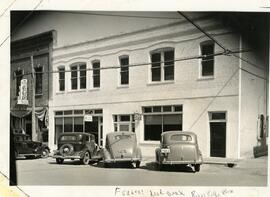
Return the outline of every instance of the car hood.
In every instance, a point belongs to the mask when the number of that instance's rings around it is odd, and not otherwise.
[[[135,150],[137,146],[135,142],[130,140],[122,139],[123,140],[116,141],[110,144],[108,150],[110,153],[112,157],[112,158],[116,159],[117,158],[130,158],[134,157],[136,152]]]

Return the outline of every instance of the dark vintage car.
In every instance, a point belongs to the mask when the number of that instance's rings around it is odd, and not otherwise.
[[[95,142],[95,136],[92,134],[85,133],[79,132],[67,132],[60,134],[60,135],[58,139],[58,149],[54,151],[54,155],[53,156],[56,160],[57,164],[61,164],[63,163],[65,159],[72,159],[70,160],[79,159],[83,164],[87,165],[91,161],[97,161],[101,159],[100,149],[98,145]]]
[[[50,151],[49,147],[47,145],[43,144],[40,142],[32,141],[29,135],[21,133],[14,133],[13,135],[15,150],[15,155],[16,159],[24,157],[25,158],[29,158],[46,157],[49,155]]]
[[[128,163],[132,164],[133,167],[139,168],[142,158],[141,149],[138,147],[135,133],[131,132],[111,132],[113,133],[108,133],[106,137],[106,142],[105,149],[103,149],[103,158],[104,166],[107,167],[114,163]]]
[[[201,165],[203,161],[201,152],[199,149],[197,141],[197,137],[195,133],[191,132],[175,131],[167,131],[161,134],[161,138],[160,147],[157,148],[155,152],[156,154],[156,163],[158,170],[162,169],[163,165],[175,165],[173,164],[182,165],[191,165],[193,166],[195,171],[200,171],[200,165]]]

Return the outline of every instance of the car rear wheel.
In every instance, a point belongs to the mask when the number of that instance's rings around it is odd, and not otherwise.
[[[87,150],[84,154],[82,161],[84,165],[88,165],[90,161],[90,154]]]
[[[64,159],[60,158],[56,158],[56,163],[58,164],[62,164],[64,161]]]
[[[49,150],[47,149],[43,149],[41,155],[42,158],[45,158],[49,156]]]
[[[199,172],[200,170],[200,164],[196,164],[194,167],[196,172]]]
[[[136,168],[139,168],[140,166],[140,161],[137,161],[136,164]]]

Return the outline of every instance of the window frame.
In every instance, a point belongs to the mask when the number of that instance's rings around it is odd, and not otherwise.
[[[40,65],[39,66],[35,66],[34,68],[35,74],[35,96],[42,96],[43,94],[43,77],[44,67]],[[40,81],[41,85],[41,92],[39,93],[37,93],[37,89],[38,77],[37,78],[38,74],[41,78],[41,83]],[[36,71],[36,69],[40,69],[41,67],[41,71]],[[37,73],[37,72],[41,72],[42,73]]]
[[[119,86],[123,87],[128,86],[129,86],[130,78],[130,73],[129,75],[130,71],[129,72],[130,65],[129,67],[130,63],[130,60],[129,55],[120,55],[122,56],[118,56],[120,57],[118,58],[120,67],[119,70],[119,84],[118,82]],[[122,69],[124,68],[121,66],[126,66],[127,68],[127,83],[122,83],[122,75],[124,71]],[[122,61],[122,59],[126,59],[128,60],[128,64],[126,65],[122,65],[121,59]]]
[[[64,92],[66,89],[66,83],[65,85],[66,81],[66,71],[65,66],[59,66],[58,68],[57,66],[58,74],[58,92]],[[64,73],[64,75],[63,79],[60,78],[60,73]],[[63,82],[63,86],[64,86],[63,90],[60,89],[61,85],[61,82]],[[63,71],[60,71],[60,69],[63,69]]]
[[[175,48],[173,47],[163,47],[165,48],[161,48],[153,50],[150,53],[150,62],[149,73],[150,71],[149,79],[149,83],[152,84],[160,83],[173,82],[175,81]],[[173,53],[173,60],[171,60],[173,63],[173,79],[167,79],[166,81],[165,70],[166,66],[165,57],[165,52],[169,52],[172,51]],[[154,81],[153,80],[153,76],[152,72],[153,68],[152,55],[154,55],[155,54],[160,54],[160,80]]]
[[[120,132],[120,125],[128,125],[129,127],[129,132],[133,132],[135,133],[136,129],[135,123],[134,114],[113,114],[113,131],[116,132]],[[121,121],[121,116],[129,116],[129,121]],[[115,117],[117,117],[117,121],[115,121]],[[117,126],[117,130],[115,130],[115,126]],[[133,130],[134,127],[134,131]]]
[[[143,143],[159,143],[161,139],[157,140],[145,140],[145,123],[146,119],[145,116],[153,116],[157,115],[161,116],[162,122],[161,121],[162,129],[162,134],[164,131],[164,116],[169,115],[181,115],[181,127],[182,127],[181,131],[183,131],[183,104],[175,104],[171,105],[167,105],[149,106],[144,106],[142,107],[143,123],[143,133],[141,138]],[[171,111],[165,111],[164,112],[163,107],[167,107],[165,106],[169,106],[171,107]],[[154,112],[154,107],[161,107],[161,111],[159,112]],[[181,107],[181,111],[175,110],[176,107]],[[150,111],[146,112],[145,111],[146,108],[151,109]]]
[[[73,91],[83,91],[87,89],[87,63],[85,62],[77,62],[70,65],[70,90]],[[81,85],[81,79],[82,79],[81,75],[81,71],[84,70],[84,69],[80,69],[81,66],[85,66],[85,73],[86,71],[85,78],[85,88],[82,88]],[[72,80],[75,80],[76,79],[77,86],[76,89],[73,89],[72,87],[73,83]],[[72,68],[77,68],[76,69],[76,77],[72,77],[72,72],[75,72],[75,69],[73,71]]]
[[[213,79],[215,76],[215,56],[213,56],[212,59],[208,60],[204,60],[203,58],[200,58],[199,63],[199,79]],[[205,55],[207,55],[203,53],[203,47],[209,45],[211,45],[213,48],[213,55],[215,52],[215,43],[211,40],[207,40],[202,42],[201,41],[199,49],[199,53],[201,56]],[[205,61],[212,61],[212,65],[213,69],[212,71],[212,75],[203,75],[203,62],[207,62]]]
[[[95,61],[94,59],[91,63],[92,67],[92,86],[90,86],[94,89],[100,89],[101,85],[101,61],[97,59]],[[100,85],[96,86],[95,86],[95,77],[98,77],[99,80],[98,83]],[[98,69],[94,68],[94,64],[98,64],[97,63],[99,64],[99,68]],[[100,72],[97,74],[95,74],[95,70],[96,71]]]

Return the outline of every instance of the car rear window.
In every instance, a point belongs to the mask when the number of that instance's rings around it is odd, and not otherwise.
[[[114,136],[115,141],[116,140],[123,139],[130,139],[133,137],[130,135],[118,135]]]
[[[79,135],[63,135],[62,137],[61,135],[60,141],[76,141],[81,139],[83,137]]]
[[[179,134],[175,134],[171,136],[170,139],[174,141],[192,141],[192,137],[189,135]]]

